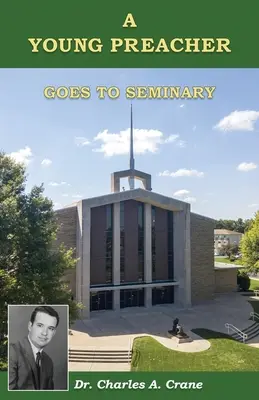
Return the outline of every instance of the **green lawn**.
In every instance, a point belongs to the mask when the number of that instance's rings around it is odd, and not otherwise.
[[[170,350],[159,343],[154,339],[149,337],[138,338],[134,340],[133,348],[132,367],[132,371],[259,371],[259,349],[251,347],[245,344],[235,341],[227,335],[220,333],[204,329],[193,329],[193,332],[210,341],[211,345],[210,349],[197,353],[187,353]]]
[[[249,290],[252,290],[259,289],[259,280],[251,279],[250,280],[250,286]]]
[[[229,258],[218,257],[214,257],[214,261],[216,262],[225,263],[237,265],[242,265],[242,260],[240,259],[233,261],[233,262],[229,260]]]

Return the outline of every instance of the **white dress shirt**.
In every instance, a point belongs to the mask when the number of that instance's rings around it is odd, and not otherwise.
[[[29,337],[28,335],[28,339],[32,349],[34,357],[35,362],[36,362],[37,354],[38,352],[42,353],[43,349],[38,349],[32,342]]]

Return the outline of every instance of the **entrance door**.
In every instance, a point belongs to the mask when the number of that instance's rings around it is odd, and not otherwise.
[[[90,302],[90,311],[98,311],[99,309],[99,299],[98,292],[96,293],[91,293]]]

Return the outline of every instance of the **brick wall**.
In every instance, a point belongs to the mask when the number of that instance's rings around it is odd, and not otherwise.
[[[206,300],[212,299],[215,289],[214,257],[214,221],[205,217],[191,213],[191,276],[192,304]]]
[[[58,222],[58,226],[57,239],[54,244],[54,248],[58,246],[63,243],[67,249],[73,248],[74,250],[76,247],[77,221],[77,207],[71,207],[58,210],[55,213]],[[63,279],[64,281],[68,281],[68,285],[72,292],[75,299],[76,295],[76,270],[74,269],[72,270],[68,270],[66,274]],[[76,251],[74,255],[76,258]]]
[[[235,269],[229,270],[231,269],[224,269],[220,270],[218,269],[216,270],[215,271],[215,292],[218,293],[225,293],[230,292],[237,291],[237,270]]]

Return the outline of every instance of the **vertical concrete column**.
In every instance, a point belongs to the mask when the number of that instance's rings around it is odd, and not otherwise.
[[[151,205],[146,203],[145,202],[144,209],[144,279],[145,283],[149,283],[152,282],[152,214]],[[152,288],[145,288],[145,307],[151,307],[152,305]]]
[[[81,266],[82,270],[81,288],[81,301],[84,306],[82,313],[82,317],[86,319],[90,317],[90,261],[91,263],[90,255],[91,233],[91,209],[83,200],[82,205],[82,243],[81,254],[82,262]]]
[[[120,192],[120,177],[115,173],[114,172],[111,176],[111,191],[112,193],[119,192]]]
[[[190,207],[189,204],[185,214],[185,248],[184,252],[185,258],[185,288],[186,286],[185,295],[185,303],[187,307],[190,307],[192,303],[191,284],[192,275],[191,274],[191,222]]]
[[[179,282],[179,286],[175,286],[175,304],[181,307],[186,307],[190,306],[191,302],[191,275],[190,252],[190,208],[188,204],[185,209],[186,210],[174,212],[174,279]]]
[[[83,237],[83,222],[82,205],[82,201],[81,201],[77,203],[77,226],[76,247],[76,257],[78,261],[77,260],[76,269],[76,301],[81,303],[82,299],[81,287],[82,281],[82,273],[83,257],[82,253]]]
[[[115,285],[119,285],[120,283],[120,202],[113,204],[113,284]],[[113,309],[118,311],[120,308],[120,289],[118,289],[113,291]]]

